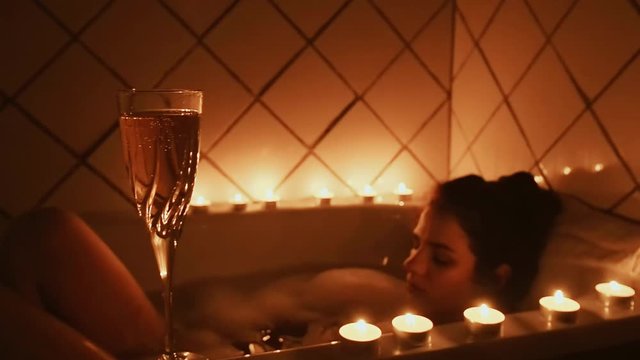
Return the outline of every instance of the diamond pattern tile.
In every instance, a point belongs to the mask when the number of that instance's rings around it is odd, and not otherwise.
[[[640,20],[637,12],[627,0],[613,0],[605,2],[597,0],[582,0],[577,5],[553,38],[554,42],[580,85],[590,97],[595,96],[626,60],[627,61],[640,47]]]
[[[160,85],[164,88],[176,88],[199,89],[204,90],[203,105],[203,113],[201,119],[201,150],[206,151],[218,139],[225,130],[241,113],[249,105],[253,98],[226,70],[200,47],[193,51]]]
[[[527,0],[543,27],[547,34],[551,33],[562,17],[569,9],[574,0]]]
[[[260,105],[256,105],[245,116],[242,120],[209,154],[212,160],[219,164],[225,172],[231,174],[235,181],[255,198],[262,198],[267,191],[275,188],[284,177],[301,158],[305,152],[304,147]]]
[[[472,148],[484,176],[488,179],[496,179],[503,175],[512,173],[516,171],[528,171],[535,162],[529,150],[525,145],[525,141],[514,120],[507,108],[503,104],[494,117],[475,142]]]
[[[430,24],[426,29],[423,30],[411,44],[414,49],[423,62],[429,67],[442,84],[449,84],[451,72],[451,60],[450,56],[443,56],[443,54],[450,54],[452,50],[451,47],[451,39],[452,17],[451,12],[452,6],[452,2],[447,2],[446,6]],[[442,35],[447,33],[447,37]]]
[[[175,0],[164,0],[166,4],[172,8],[180,17],[186,21],[189,25],[197,34],[201,34],[232,4],[233,0],[191,0],[187,1]]]
[[[350,83],[357,91],[361,91],[371,84],[381,70],[402,47],[400,40],[387,26],[384,21],[366,1],[360,0],[354,0],[327,31],[323,33],[316,43],[321,52],[327,56],[337,69]]]
[[[404,151],[394,161],[377,180],[373,185],[377,192],[383,194],[393,194],[399,183],[403,182],[406,186],[414,191],[414,196],[416,199],[425,198],[430,194],[433,188],[436,183],[420,166],[410,154]]]
[[[470,34],[462,22],[462,20],[458,14],[456,14],[454,29],[453,70],[453,74],[457,74],[474,49],[474,44]]]
[[[566,73],[562,68],[556,56],[550,49],[546,49],[510,97],[511,103],[537,156],[541,156],[558,136],[575,118],[585,106],[577,94]]]
[[[483,29],[485,28],[491,16],[495,11],[501,0],[484,0],[480,1],[476,0],[457,0],[456,4],[459,10],[463,15],[471,31],[475,38],[478,38]]]
[[[450,162],[449,167],[452,168],[460,161],[463,155],[469,144],[469,141],[466,137],[459,123],[459,120],[453,112],[451,115],[451,135]]]
[[[46,206],[54,206],[62,208],[72,209],[84,213],[88,212],[109,211],[125,213],[134,213],[136,209],[123,198],[91,172],[85,168],[80,168],[53,194],[46,203]]]
[[[451,171],[450,175],[450,179],[454,179],[460,177],[472,174],[482,175],[481,174],[472,158],[470,151],[461,160]]]
[[[447,154],[449,146],[449,131],[450,123],[448,115],[448,106],[444,105],[438,112],[416,136],[409,145],[410,148],[422,164],[435,176],[436,180],[441,181],[446,180],[448,169],[447,158],[442,154]]]
[[[79,153],[84,151],[117,120],[117,105],[115,99],[115,92],[123,86],[83,49],[77,45],[73,45],[62,55],[60,59],[47,69],[18,99],[20,103],[30,110],[32,114]]]
[[[621,165],[590,114],[586,113],[580,119],[542,161],[546,174],[554,189],[576,195],[594,205],[607,208],[612,205],[635,186],[628,174]],[[603,186],[606,180],[607,185]]]
[[[93,0],[79,1],[57,0],[43,0],[42,3],[49,9],[72,31],[78,31],[107,3],[107,0]]]
[[[282,76],[278,81],[265,95],[262,99],[308,144],[312,144],[331,122],[354,98],[354,94],[337,76],[318,55],[313,49],[308,48],[300,57]]]
[[[233,10],[205,39],[206,43],[243,79],[254,92],[258,92],[295,53],[303,47],[304,41],[275,9],[266,0],[255,0],[250,2],[241,2]]]
[[[635,191],[632,196],[631,196],[616,208],[615,212],[628,217],[633,218],[640,221],[640,191]]]
[[[278,5],[297,25],[308,37],[314,36],[321,26],[327,22],[339,9],[347,0],[308,0],[304,1],[294,0],[275,0]]]
[[[419,127],[445,98],[446,95],[415,59],[411,53],[405,51],[366,95],[365,99],[386,122],[391,129],[406,143]]]
[[[487,67],[480,55],[476,50],[471,56],[461,71],[453,82],[452,97],[452,107],[458,118],[465,135],[470,139],[474,138],[477,133],[486,122],[502,100],[502,97]]]
[[[443,5],[443,0],[375,0],[375,2],[382,10],[406,40],[410,40],[433,14]],[[451,17],[451,11],[445,11]]]
[[[521,76],[533,57],[541,48],[545,40],[523,0],[511,0],[505,2],[498,12],[491,26],[485,34],[480,43],[503,89],[508,93],[513,87],[517,79]]]
[[[0,47],[3,51],[3,56],[0,57],[0,89],[8,94],[15,92],[34,72],[46,63],[49,59],[68,39],[67,35],[45,14],[35,5],[31,2],[23,1],[1,1],[0,6],[0,34],[4,34],[0,38]],[[19,34],[19,36],[12,36],[12,34]]]
[[[7,3],[0,4],[1,47],[10,49],[0,62],[0,96],[11,95],[51,59],[51,63],[14,100],[77,152],[93,146],[97,138],[115,121],[114,88],[126,86],[109,73],[114,71],[134,87],[149,87],[166,77],[161,87],[196,87],[205,89],[205,114],[203,118],[203,151],[208,152],[233,182],[203,160],[198,187],[210,200],[224,202],[237,190],[234,181],[256,198],[285,179],[278,190],[283,197],[307,196],[323,181],[336,193],[350,194],[343,180],[356,189],[380,175],[379,188],[402,179],[415,188],[431,180],[420,163],[440,181],[446,172],[448,157],[453,176],[472,172],[494,177],[517,168],[536,168],[511,115],[502,108],[477,139],[473,139],[502,101],[489,71],[493,72],[508,91],[533,56],[542,36],[538,24],[532,25],[533,13],[547,33],[557,28],[553,41],[579,86],[594,100],[593,109],[627,167],[623,167],[589,114],[571,127],[541,162],[554,187],[581,196],[599,206],[608,207],[634,188],[637,192],[619,205],[614,211],[638,218],[639,149],[633,140],[637,132],[637,63],[631,64],[615,82],[611,79],[640,47],[637,1],[617,0],[612,1],[580,0],[562,22],[573,1],[530,0],[488,1],[459,0],[452,15],[453,2],[438,0],[332,0],[174,1],[133,0],[128,2],[111,2],[102,10],[106,0],[91,0],[72,4],[58,0]],[[0,209],[13,215],[31,207],[74,163],[74,159],[4,100],[0,104],[0,146],[8,153],[20,143],[22,162],[6,157],[0,165],[13,176],[3,179],[5,188],[19,189],[0,197]],[[585,106],[554,53],[546,50],[509,99],[537,157],[541,156]],[[423,76],[418,71],[411,77],[395,76],[416,70],[414,61],[401,61],[383,71],[404,46],[387,21],[408,41],[418,57],[448,89],[451,64],[455,75],[452,105],[459,118],[449,114],[447,105],[427,123],[416,121],[418,110],[434,101],[428,91],[408,106],[396,106],[416,95],[375,94],[385,88],[409,89]],[[76,210],[107,210],[130,205],[89,169],[81,168],[67,179],[50,200]],[[353,96],[364,96],[384,122],[410,144],[391,164],[401,146],[366,106],[358,105],[345,116],[303,163],[299,163],[308,150],[258,104],[229,132],[225,132],[272,77],[275,82],[261,100],[309,145]],[[111,135],[86,161],[128,193],[117,132]],[[76,32],[101,10],[96,20],[80,38],[104,63],[98,62],[77,44],[51,58],[70,39],[40,6],[45,7],[68,28]],[[197,40],[178,22],[181,18],[195,33],[202,33],[230,6],[234,6],[204,40],[232,73],[199,47],[182,59]],[[329,64],[307,49],[287,70],[282,68],[305,44],[304,36],[312,37],[326,24],[315,45]],[[462,17],[475,38],[487,27],[486,37],[478,40],[491,69],[475,51]],[[353,94],[333,74],[336,69],[358,94]],[[440,12],[427,27],[422,26],[438,8]],[[471,152],[462,153],[471,139],[475,141]],[[73,190],[83,194],[94,188],[99,192],[79,197]],[[489,22],[499,2],[501,11]],[[452,37],[451,15],[457,18]],[[427,181],[406,180],[427,175]],[[237,75],[251,90],[236,82]],[[379,80],[369,93],[361,93]],[[289,21],[305,34],[300,36]]]
[[[4,156],[2,162],[4,176],[0,176],[0,187],[5,190],[0,194],[0,207],[14,215],[19,214],[33,207],[43,194],[49,190],[74,163],[73,158],[59,146],[26,119],[13,106],[7,106],[0,114],[0,151],[4,154],[13,154],[9,156]]]
[[[311,198],[322,189],[325,188],[335,195],[335,197],[347,197],[354,196],[354,193],[338,179],[319,161],[315,157],[311,156],[304,161],[295,173],[282,184],[277,193],[283,198],[296,199]]]
[[[82,37],[86,44],[91,48],[130,83],[132,87],[150,88],[159,80],[167,69],[193,44],[194,40],[182,26],[164,9],[154,0],[133,0],[129,1],[114,2],[102,17],[85,32]]]
[[[358,191],[366,184],[370,183],[387,162],[391,159],[400,146],[366,107],[360,103],[355,105],[334,129],[316,148],[316,153],[349,184]]]
[[[595,109],[601,120],[605,126],[623,157],[634,173],[637,181],[640,181],[640,151],[638,143],[638,139],[640,134],[640,112],[638,106],[638,99],[640,99],[640,60],[636,59],[634,62],[626,71],[603,95],[595,104]]]
[[[120,189],[127,195],[132,194],[132,190],[126,170],[124,162],[124,157],[122,151],[121,136],[119,130],[117,130],[107,138],[103,144],[89,157],[88,162]]]
[[[234,195],[242,192],[208,162],[201,157],[197,172],[196,182],[193,194],[191,199],[195,199],[199,196],[202,196],[206,199],[212,202],[226,203],[233,199]]]

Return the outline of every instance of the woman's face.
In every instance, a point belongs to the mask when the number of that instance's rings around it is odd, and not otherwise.
[[[480,293],[479,286],[474,283],[474,271],[476,259],[470,248],[470,240],[459,224],[456,218],[450,215],[425,210],[422,214],[419,222],[414,231],[415,238],[414,246],[404,264],[408,286],[411,291],[419,299],[422,310],[436,322],[443,322],[461,320],[464,309],[475,304]]]

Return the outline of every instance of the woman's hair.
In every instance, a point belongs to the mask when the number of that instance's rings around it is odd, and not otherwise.
[[[453,215],[470,240],[470,247],[476,258],[476,280],[491,290],[498,285],[495,270],[500,264],[508,264],[511,269],[511,275],[507,281],[495,295],[502,305],[508,308],[514,307],[527,293],[538,271],[539,259],[545,247],[547,238],[557,216],[561,210],[561,203],[557,195],[551,191],[540,188],[529,173],[519,172],[502,177],[495,181],[486,181],[475,174],[455,179],[439,185],[431,204],[432,209],[439,213]]]

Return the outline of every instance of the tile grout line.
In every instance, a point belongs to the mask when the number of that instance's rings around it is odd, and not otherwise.
[[[451,176],[452,148],[452,133],[453,129],[452,118],[453,81],[455,46],[456,25],[457,19],[456,13],[457,5],[457,0],[452,0],[450,26],[450,32],[451,36],[450,41],[449,78],[449,93],[447,111],[447,152],[445,180],[449,180]]]
[[[607,211],[612,212],[614,212],[616,208],[617,208],[633,196],[638,189],[639,187],[637,184],[636,186],[632,188],[629,192],[625,193],[622,197],[612,204],[607,210]]]
[[[45,5],[37,1],[39,8],[53,20],[70,38],[70,45],[77,44],[81,47],[113,76],[124,85],[128,87],[128,82],[82,41],[79,37],[106,12],[113,2],[112,0],[105,4],[91,17],[85,23],[76,33],[69,28]],[[76,170],[81,166],[87,169],[103,180],[105,180],[106,185],[119,194],[124,197],[125,201],[131,203],[131,199],[123,193],[121,189],[110,180],[99,170],[89,163],[88,158],[95,151],[117,130],[117,122],[113,122],[110,126],[107,131],[100,135],[97,140],[84,151],[78,154],[75,150],[71,153],[75,159],[77,165]],[[43,203],[56,192],[54,190],[46,193],[40,200],[39,204]],[[56,189],[60,187],[62,183],[54,185]],[[51,130],[49,136],[55,133]],[[34,116],[33,119],[39,122]],[[67,178],[73,174],[68,174]]]
[[[376,11],[386,24],[401,42],[404,48],[412,54],[414,58],[441,89],[444,93],[449,90],[435,74],[431,68],[427,64],[423,62],[419,55],[415,51],[412,44],[433,22],[442,13],[443,13],[449,2],[448,0],[443,1],[435,12],[423,23],[415,34],[409,40],[405,39],[401,32],[396,28],[395,24],[391,21],[383,10],[379,8],[377,4],[372,0],[368,0],[368,2],[372,8]],[[365,89],[363,93],[368,91],[370,89]],[[372,84],[368,87],[371,87],[376,84]],[[384,68],[382,72],[386,72]],[[378,81],[375,79],[374,83]]]
[[[256,201],[247,190],[238,183],[220,167],[217,163],[206,154],[201,153],[201,158],[205,161],[209,163],[215,169],[234,186],[243,193],[243,195],[247,197],[250,201],[254,202]]]
[[[593,108],[594,103],[579,84],[573,73],[557,48],[551,39],[555,33],[549,35],[549,46],[555,54],[567,76],[569,77],[575,89],[585,105],[582,115],[586,110],[590,113],[605,140],[624,169],[633,182],[637,185],[638,181],[632,171],[631,168],[623,157],[604,126]],[[622,65],[622,66],[604,86],[597,94],[599,98],[626,70],[633,62],[638,53],[638,49],[635,54]],[[567,14],[557,25],[554,31],[556,31],[560,28],[562,23],[566,22]],[[574,1],[568,12],[572,12],[578,1]],[[543,27],[535,15],[534,18],[541,29]],[[559,140],[544,153],[548,154]],[[539,162],[545,157],[540,157]],[[566,134],[564,133],[561,138]]]

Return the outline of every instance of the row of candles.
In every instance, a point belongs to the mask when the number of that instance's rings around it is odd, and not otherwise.
[[[400,182],[393,192],[397,197],[399,204],[404,205],[404,203],[410,200],[413,194],[413,190],[404,183]],[[317,200],[318,206],[330,206],[334,195],[331,191],[326,188],[321,188],[314,196]],[[359,194],[364,204],[371,204],[375,203],[378,194],[371,185],[365,185]],[[236,193],[230,201],[231,207],[233,211],[244,211],[247,207],[249,200],[239,193]],[[277,208],[277,204],[280,199],[272,190],[268,190],[261,201],[264,205],[264,209],[271,210]],[[190,207],[196,211],[205,211],[212,203],[202,196],[196,196],[194,201],[191,202]]]
[[[401,348],[407,348],[423,346],[429,341],[429,334],[433,327],[432,321],[423,316],[408,313],[395,317],[392,321],[393,331]],[[500,311],[484,304],[466,309],[463,314],[466,328],[472,336],[485,337],[497,336],[501,331],[506,316]],[[540,312],[548,324],[556,322],[569,323],[574,323],[581,306],[577,301],[565,296],[561,290],[556,290],[553,295],[539,298]],[[363,320],[358,321],[341,326],[339,332],[343,344],[348,348],[355,345],[360,346],[366,344],[375,345],[382,334],[380,328]],[[635,290],[629,286],[613,281],[598,284],[594,287],[606,309],[613,306],[630,309],[633,305],[633,299],[635,295]]]

